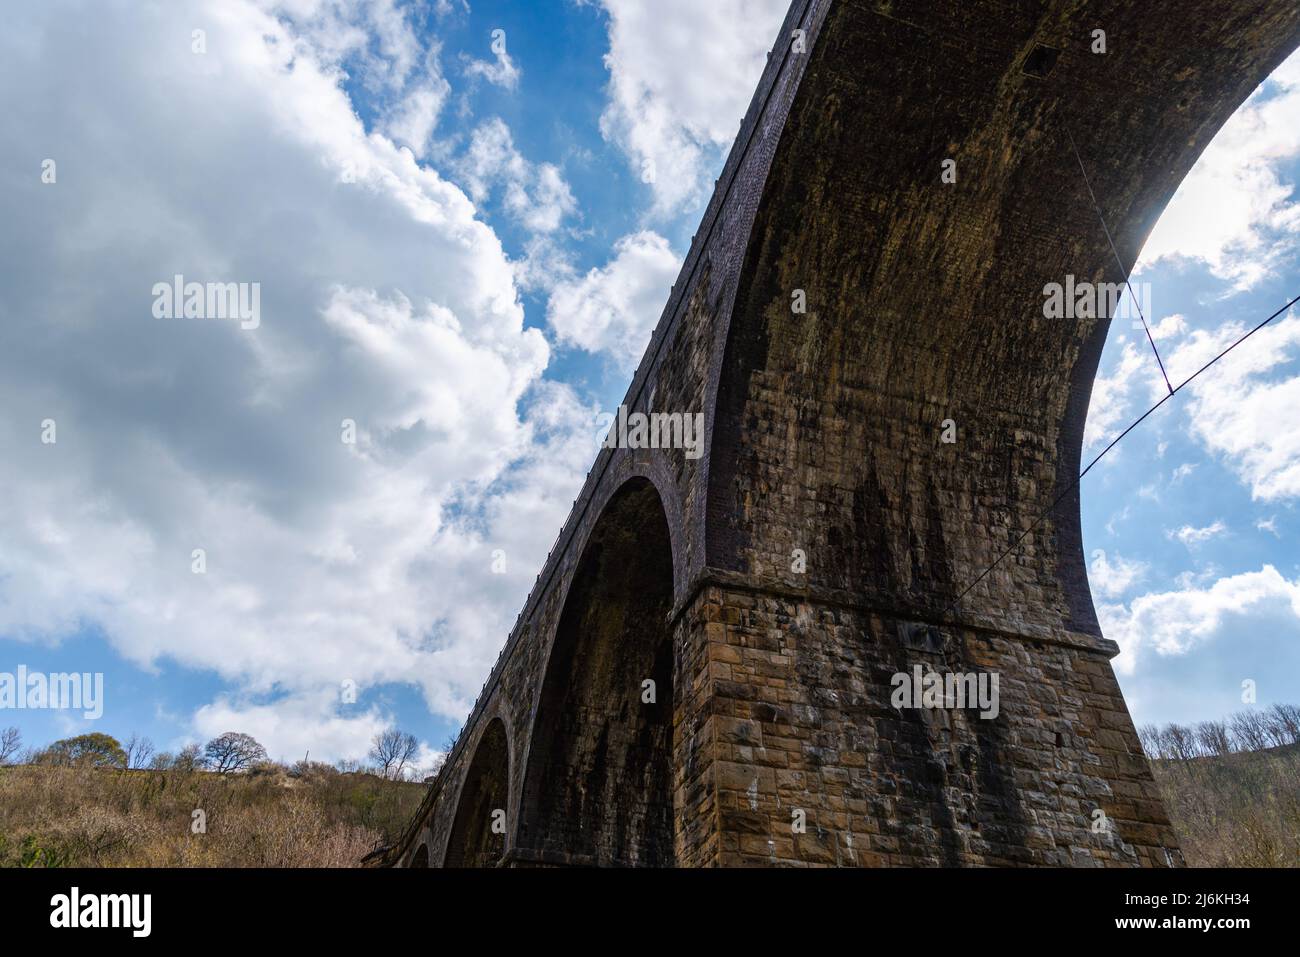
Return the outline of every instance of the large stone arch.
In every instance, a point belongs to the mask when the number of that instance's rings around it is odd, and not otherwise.
[[[796,741],[778,760],[718,765],[724,860],[856,864],[1178,863],[1180,857],[1108,660],[1118,649],[1101,635],[1088,587],[1079,530],[1078,471],[1089,394],[1109,322],[1103,317],[1046,320],[1043,288],[1054,281],[1123,282],[1157,217],[1214,133],[1300,39],[1300,4],[1170,2],[1000,5],[985,18],[970,3],[813,3],[807,5],[807,59],[762,180],[725,331],[720,331],[706,510],[706,562],[734,586],[719,603],[748,609],[753,592],[766,599],[723,633],[734,661],[711,706],[744,730],[735,740],[757,756],[769,741]],[[969,710],[931,711],[891,707],[891,681],[913,668],[1002,678],[1002,710],[989,721]],[[748,702],[749,686],[780,672],[783,700],[762,711]],[[818,807],[818,833],[782,835],[789,807]],[[1101,838],[1088,835],[1085,816],[1100,809],[1111,827]],[[1091,53],[1094,28],[1108,29],[1108,53]],[[1080,166],[1085,167],[1117,251],[1100,222]],[[956,160],[956,183],[941,181],[945,160]],[[941,441],[948,422],[956,426],[957,442]]]
[[[673,555],[669,522],[656,484],[641,476],[627,480],[609,500],[588,538],[572,578],[555,633],[538,698],[523,785],[518,842],[519,857],[540,863],[663,866],[673,864],[674,822],[672,811],[673,642],[669,621],[673,600]],[[646,681],[653,681],[653,702],[646,701]]]
[[[510,748],[508,731],[503,720],[498,716],[487,721],[479,738],[461,790],[444,860],[445,867],[495,867],[505,855],[508,823],[502,816],[510,805]]]
[[[1023,556],[1000,566],[961,600],[961,620],[1041,633],[1100,634],[1088,589],[1080,538],[1076,478],[1091,385],[1109,322],[1104,319],[1046,320],[1043,287],[1071,275],[1097,283],[1123,280],[1069,142],[1073,136],[1127,273],[1162,209],[1216,130],[1299,41],[1300,4],[1251,0],[1231,5],[1183,0],[999,6],[982,16],[971,3],[812,3],[806,65],[763,185],[729,320],[715,398],[707,507],[707,564],[766,578],[788,579],[792,549],[807,553],[807,571],[797,583],[841,590],[882,606],[939,621],[968,586],[1045,511],[1050,518],[1024,541]],[[1107,53],[1093,53],[1093,29],[1108,29]],[[941,163],[956,160],[956,183],[941,183]],[[957,426],[957,444],[939,441],[948,419]],[[791,311],[796,289],[807,298],[806,315]]]

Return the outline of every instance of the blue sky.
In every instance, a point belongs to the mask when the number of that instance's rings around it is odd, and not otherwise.
[[[483,0],[242,0],[76,5],[55,0],[18,12],[0,40],[0,103],[10,128],[0,147],[0,317],[7,340],[0,354],[0,481],[11,490],[0,511],[0,670],[104,671],[107,713],[93,728],[174,749],[230,729],[252,732],[278,757],[361,758],[374,732],[394,723],[418,735],[429,761],[471,705],[595,454],[598,413],[616,407],[665,300],[784,13],[784,0],[487,2]],[[1300,700],[1300,561],[1293,547],[1300,485],[1300,317],[1285,316],[1146,422],[1083,481],[1083,521],[1095,601],[1107,634],[1124,648],[1115,666],[1137,721],[1198,720],[1241,708],[1242,681],[1255,681],[1259,703]],[[1291,59],[1212,144],[1151,237],[1134,280],[1150,285],[1153,329],[1174,378],[1297,293],[1300,60]],[[264,324],[254,333],[219,324],[158,325],[139,292],[175,272],[262,283]],[[1142,332],[1117,323],[1106,346],[1088,431],[1093,453],[1150,404],[1156,368]],[[63,711],[0,713],[36,745],[91,726]],[[58,422],[54,446],[33,438],[45,418]],[[338,440],[343,418],[359,423],[355,445]],[[192,549],[205,550],[207,573],[192,574]],[[39,181],[44,159],[57,162],[56,183]],[[340,703],[341,682],[357,682],[357,701]]]

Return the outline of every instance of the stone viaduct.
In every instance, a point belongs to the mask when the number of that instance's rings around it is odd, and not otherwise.
[[[692,460],[680,449],[603,449],[443,770],[386,863],[399,866],[1178,865],[1183,861],[1109,662],[1119,649],[1100,632],[1085,573],[1077,490],[1084,422],[1107,319],[1044,319],[1044,286],[1066,279],[1121,283],[1159,214],[1216,130],[1300,41],[1299,0],[795,0],[625,403],[629,411],[704,413],[705,454]],[[999,676],[1000,711],[987,719],[974,707],[894,708],[893,676],[914,670]],[[1114,254],[1080,169],[1084,166],[1114,242]],[[1017,550],[984,574],[1029,529]]]

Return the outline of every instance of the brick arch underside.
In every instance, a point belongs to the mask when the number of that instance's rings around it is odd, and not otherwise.
[[[463,785],[447,849],[445,867],[492,867],[498,864],[505,851],[505,820],[498,816],[501,825],[494,827],[494,812],[507,810],[509,797],[509,746],[504,723],[498,718],[493,718],[479,741]]]
[[[830,3],[769,170],[740,275],[716,396],[707,506],[707,564],[764,578],[789,579],[793,549],[808,555],[797,584],[841,589],[881,607],[936,619],[1044,511],[1051,518],[1026,540],[1022,556],[1004,563],[964,599],[961,617],[1004,627],[1099,634],[1082,556],[1077,490],[1050,508],[1078,473],[1088,398],[1109,321],[1043,318],[1044,285],[1073,276],[1095,282],[1123,282],[1066,135],[1073,135],[1127,271],[1168,200],[1210,139],[1241,102],[1300,41],[1300,5],[1293,0],[1127,0],[1103,3],[1050,2],[988,5],[921,1],[890,12],[890,4]],[[1037,47],[1060,51],[1046,77],[1026,74],[1045,61]],[[1092,30],[1108,28],[1108,53],[1090,52]],[[942,163],[956,160],[956,183],[941,183]],[[948,419],[958,428],[955,445],[939,441]],[[791,311],[796,289],[806,295],[806,314]]]
[[[673,645],[668,621],[673,597],[673,564],[668,525],[658,493],[648,480],[632,479],[614,495],[594,529],[576,569],[558,625],[537,710],[524,788],[518,844],[543,863],[642,866],[672,866],[674,851],[672,787]],[[646,702],[646,680],[653,681],[653,702]]]

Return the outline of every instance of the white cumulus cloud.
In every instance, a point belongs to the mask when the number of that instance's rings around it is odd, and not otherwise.
[[[1265,327],[1189,385],[1190,398],[1185,400],[1190,431],[1206,450],[1219,457],[1237,475],[1256,500],[1270,502],[1300,498],[1300,424],[1294,412],[1300,405],[1300,378],[1293,365],[1300,356],[1300,317],[1292,311]],[[1190,375],[1246,332],[1246,325],[1231,322],[1215,330],[1199,330],[1188,335],[1166,359],[1172,375],[1179,381]]]
[[[600,0],[609,17],[610,50],[604,61],[610,73],[608,106],[602,118],[602,132],[626,153],[639,180],[648,181],[654,196],[653,214],[667,216],[699,202],[709,177],[736,136],[766,62],[766,54],[789,7],[787,0],[659,0],[653,4],[635,0]]]
[[[495,85],[512,90],[517,88],[522,71],[509,54],[506,45],[506,36],[503,30],[498,36],[495,30],[492,40],[493,59],[485,60],[474,58],[462,53],[463,70],[466,76],[472,78],[482,78]]]
[[[614,256],[605,266],[592,269],[583,276],[563,279],[553,287],[547,310],[547,320],[561,341],[591,352],[606,352],[626,368],[633,368],[642,356],[680,267],[680,261],[663,237],[651,231],[642,231],[622,238],[615,245]]]
[[[1201,527],[1197,527],[1190,525],[1183,525],[1179,529],[1168,531],[1167,536],[1172,540],[1176,540],[1189,547],[1202,544],[1220,535],[1227,529],[1222,521],[1217,520],[1209,525]]]
[[[1275,272],[1288,256],[1293,256],[1295,238],[1300,229],[1300,204],[1294,199],[1294,183],[1286,181],[1280,168],[1300,155],[1300,53],[1294,54],[1271,75],[1269,82],[1229,119],[1206,149],[1165,210],[1143,249],[1139,269],[1164,259],[1181,257],[1205,262],[1215,275],[1230,282],[1238,289],[1248,289]]]
[[[1259,570],[1220,578],[1205,587],[1188,585],[1177,590],[1143,595],[1126,604],[1099,604],[1098,611],[1104,634],[1121,645],[1121,655],[1115,659],[1115,667],[1123,673],[1133,673],[1140,660],[1150,650],[1161,656],[1183,656],[1197,647],[1215,640],[1230,640],[1234,627],[1246,627],[1255,631],[1285,629],[1293,633],[1300,623],[1300,580],[1290,581],[1269,564]]]
[[[422,54],[395,5],[215,0],[198,4],[30,5],[10,11],[0,35],[0,107],[8,130],[0,145],[0,219],[26,227],[0,232],[0,324],[7,332],[0,354],[0,541],[0,636],[46,643],[93,624],[121,657],[147,669],[164,660],[221,677],[226,690],[191,716],[195,734],[248,730],[278,756],[355,757],[387,716],[339,706],[339,683],[413,685],[436,714],[462,718],[501,645],[595,452],[595,415],[570,390],[542,378],[550,353],[541,331],[525,328],[513,265],[465,192],[378,129],[367,132],[342,87],[344,63],[363,64],[370,82],[403,93],[422,77]],[[261,325],[246,332],[231,322],[153,318],[150,289],[179,272],[189,280],[260,283]],[[206,29],[206,54],[190,50],[194,23]],[[39,180],[46,156],[59,164],[56,184]],[[57,443],[41,443],[41,422],[57,422]],[[529,196],[560,190],[542,175]],[[206,573],[192,572],[193,550],[205,552]],[[508,557],[505,574],[491,571],[496,550]],[[342,440],[349,420],[357,427],[355,444]]]
[[[501,191],[503,203],[507,213],[532,233],[551,233],[558,229],[565,218],[576,212],[576,201],[559,168],[550,163],[532,164],[517,150],[508,126],[498,117],[482,123],[473,133],[465,153],[457,163],[461,177],[475,201],[484,202],[497,188]]]
[[[1147,564],[1139,560],[1126,559],[1119,555],[1110,558],[1104,550],[1099,549],[1092,552],[1092,560],[1088,567],[1089,581],[1092,589],[1109,598],[1117,597],[1127,591],[1143,578],[1148,568]]]

